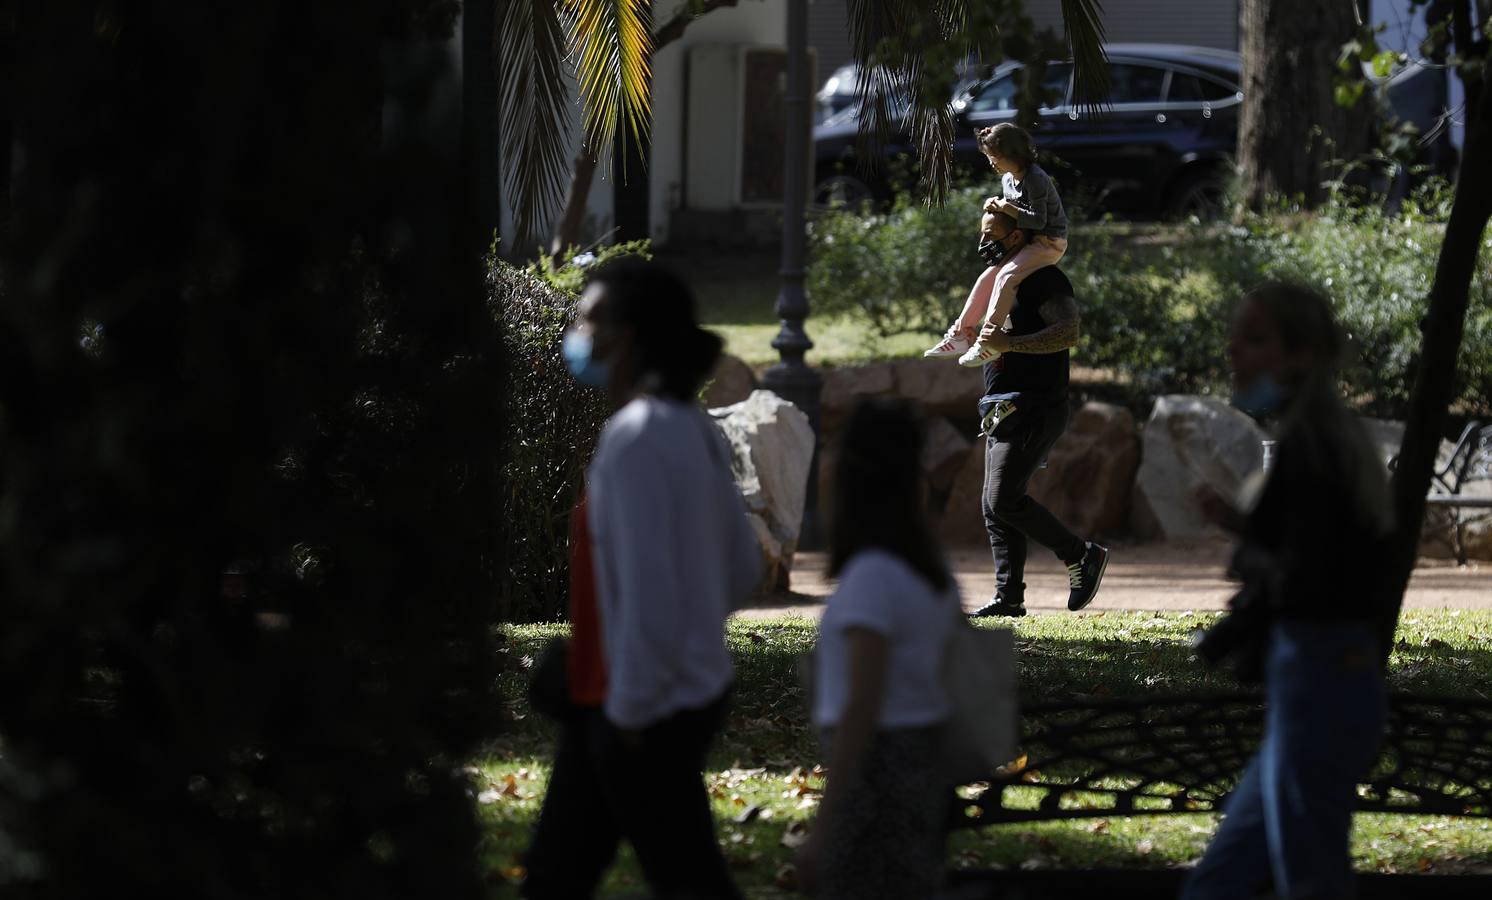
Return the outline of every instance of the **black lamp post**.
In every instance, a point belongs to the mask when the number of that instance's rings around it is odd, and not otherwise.
[[[803,325],[810,310],[804,285],[806,248],[805,212],[809,126],[807,32],[807,0],[787,0],[787,58],[784,106],[785,138],[783,223],[780,286],[775,309],[782,325],[771,346],[779,352],[780,361],[763,374],[762,385],[799,408],[808,416],[816,438],[815,449],[810,469],[799,547],[812,547],[818,540],[817,493],[820,375],[805,363],[804,354],[814,346]]]

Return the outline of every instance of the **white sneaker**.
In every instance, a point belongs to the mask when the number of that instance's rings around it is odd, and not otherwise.
[[[958,360],[959,365],[967,367],[981,367],[1000,356],[1000,352],[986,347],[981,341],[976,341]]]
[[[955,326],[949,330],[940,343],[924,352],[924,358],[943,358],[958,357],[963,354],[972,346],[971,340]]]

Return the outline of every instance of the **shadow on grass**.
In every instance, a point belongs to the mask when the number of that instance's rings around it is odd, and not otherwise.
[[[816,625],[805,619],[732,621],[728,636],[737,675],[727,727],[709,758],[706,779],[711,791],[720,839],[738,880],[750,897],[788,897],[792,892],[774,886],[793,852],[782,845],[785,831],[811,822],[824,781],[811,770],[822,759],[797,676],[798,657],[813,646]],[[1239,686],[1193,661],[1186,639],[1192,629],[1210,623],[1212,616],[1136,613],[1094,617],[1032,616],[1013,624],[1018,643],[1022,700],[1025,704],[1198,693],[1235,693]],[[1197,813],[1127,817],[1094,810],[1093,817],[1061,822],[1008,823],[963,830],[951,836],[949,860],[954,871],[1008,867],[1010,884],[1040,885],[1040,872],[1055,869],[1142,869],[1171,878],[1173,869],[1199,857],[1213,831],[1216,816]],[[528,713],[523,698],[523,660],[536,658],[548,638],[565,630],[561,625],[505,627],[506,649],[518,662],[501,690],[515,721],[507,736],[490,747],[477,766],[499,787],[507,774],[530,770],[526,801],[501,800],[484,810],[491,834],[486,857],[496,874],[514,866],[537,814],[554,733],[548,721]],[[1492,672],[1492,613],[1417,613],[1415,624],[1403,626],[1391,663],[1390,679],[1395,691],[1484,698]],[[1486,820],[1367,813],[1358,817],[1354,850],[1359,871],[1435,872],[1485,870],[1492,862],[1492,834]],[[608,892],[636,891],[642,882],[626,853],[607,883]],[[1043,888],[1030,895],[1055,896]]]

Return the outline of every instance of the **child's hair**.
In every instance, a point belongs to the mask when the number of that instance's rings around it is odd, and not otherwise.
[[[854,555],[865,549],[878,548],[901,558],[911,568],[941,592],[953,582],[923,503],[921,457],[924,431],[911,405],[903,399],[874,397],[861,400],[852,411],[840,435],[841,451],[835,473],[831,519],[830,575],[836,577]]]
[[[1029,168],[1036,160],[1035,145],[1030,135],[1023,129],[1011,123],[999,123],[976,131],[976,141],[981,151],[987,154],[993,153],[1017,163],[1022,169]]]

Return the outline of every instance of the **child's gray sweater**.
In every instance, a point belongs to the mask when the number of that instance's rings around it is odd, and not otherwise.
[[[1017,181],[1011,173],[1005,173],[1002,177],[1003,197],[1017,208],[1017,227],[1035,234],[1044,234],[1054,238],[1067,238],[1068,221],[1057,188],[1048,174],[1038,165],[1033,163],[1026,170],[1021,180]]]

